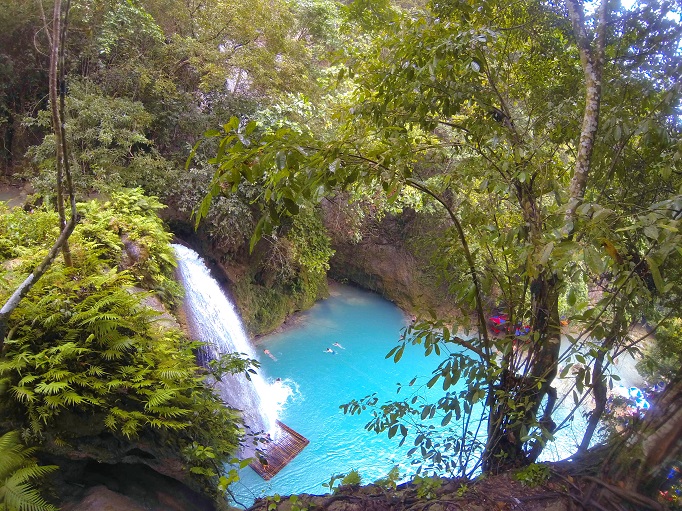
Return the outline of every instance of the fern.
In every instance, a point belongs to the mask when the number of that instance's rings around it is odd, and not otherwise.
[[[163,418],[177,418],[184,417],[191,414],[193,411],[183,408],[176,407],[154,406],[147,406],[148,411],[152,412],[156,415]],[[159,427],[163,427],[163,423],[159,423]]]
[[[169,243],[170,237],[155,213],[161,204],[135,190],[113,195],[109,203],[79,205],[84,218],[70,239],[75,266],[66,269],[57,261],[29,293],[11,317],[12,338],[5,342],[5,351],[0,357],[0,380],[8,390],[0,395],[0,405],[14,415],[7,420],[20,424],[27,438],[66,438],[65,429],[72,436],[74,413],[102,418],[102,425],[123,442],[144,434],[146,438],[158,436],[191,466],[209,469],[206,460],[198,459],[186,446],[196,443],[211,448],[221,462],[230,458],[242,435],[239,412],[226,408],[205,380],[205,372],[196,365],[194,354],[199,345],[186,339],[179,330],[159,330],[154,320],[159,314],[143,305],[144,298],[156,290],[170,305],[180,294],[178,284],[173,280],[174,260]],[[13,257],[22,254],[22,267],[34,264],[47,249],[39,238],[29,236],[25,245],[3,216],[0,220],[0,251],[12,249]],[[126,271],[118,271],[123,251],[122,234],[138,244],[141,256]],[[0,268],[0,299],[8,292],[21,276]],[[32,218],[24,212],[14,211],[10,215],[26,233],[32,232]],[[37,220],[54,219],[54,215],[38,216]],[[148,290],[140,293],[130,291],[141,286]]]
[[[32,374],[30,374],[25,376],[19,380],[18,384],[19,386],[23,386],[29,384],[38,379],[39,379],[39,376]]]
[[[74,376],[72,372],[62,369],[55,368],[50,370],[43,374],[43,379],[48,380],[54,381],[58,381],[67,380],[66,384],[70,378]]]
[[[151,393],[145,405],[145,409],[150,409],[158,406],[169,401],[177,395],[176,389],[159,389]]]
[[[25,447],[20,441],[18,431],[10,431],[0,437],[0,507],[9,511],[52,511],[57,509],[43,499],[37,489],[32,485],[30,481],[39,481],[58,468],[54,466],[39,466],[32,457],[35,449]]]
[[[67,383],[58,381],[56,382],[47,382],[43,381],[35,386],[35,391],[41,394],[52,395],[57,394],[61,392],[66,389],[72,388]]]
[[[86,374],[94,376],[101,377],[105,376],[107,373],[101,366],[95,365],[91,365],[86,372]]]
[[[171,381],[186,378],[192,376],[192,371],[184,368],[174,367],[169,368],[164,368],[157,371],[158,376],[162,379]]]
[[[10,389],[10,393],[14,396],[17,401],[26,403],[35,401],[36,398],[35,393],[32,389],[20,386],[15,386]]]

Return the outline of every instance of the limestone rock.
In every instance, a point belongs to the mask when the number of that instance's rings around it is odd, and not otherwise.
[[[74,503],[69,503],[61,507],[62,511],[118,511],[122,510],[131,511],[148,511],[132,499],[124,495],[110,490],[105,486],[96,486],[89,490],[81,501]]]

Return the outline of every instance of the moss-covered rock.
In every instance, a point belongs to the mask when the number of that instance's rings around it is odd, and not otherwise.
[[[332,243],[335,253],[330,262],[330,276],[335,280],[352,283],[361,287],[377,292],[403,309],[414,314],[422,314],[429,310],[437,313],[440,318],[456,317],[462,313],[452,306],[447,287],[431,259],[434,249],[431,245],[436,233],[443,230],[440,219],[408,209],[400,213],[365,217],[360,225],[351,225],[354,220],[348,217],[352,210],[333,207],[329,202],[325,208],[325,222],[332,238]]]

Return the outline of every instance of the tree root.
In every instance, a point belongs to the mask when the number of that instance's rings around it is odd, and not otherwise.
[[[655,511],[664,511],[665,508],[659,503],[654,500],[639,493],[628,489],[613,485],[595,477],[589,476],[584,476],[584,479],[602,487],[602,488],[607,490],[620,500],[624,500],[636,505],[640,508],[643,506],[647,509],[652,509]]]

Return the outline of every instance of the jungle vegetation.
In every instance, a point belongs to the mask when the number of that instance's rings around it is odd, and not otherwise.
[[[573,374],[572,403],[595,402],[579,452],[587,454],[604,415],[613,361],[620,353],[647,350],[643,369],[668,384],[657,405],[635,426],[607,439],[596,475],[632,489],[615,495],[602,485],[593,497],[602,506],[649,505],[663,470],[680,452],[682,425],[682,372],[673,348],[679,345],[681,174],[681,3],[677,0],[634,3],[524,0],[517,2],[319,0],[185,1],[128,0],[3,2],[0,17],[0,148],[4,177],[29,180],[37,194],[24,209],[3,210],[0,235],[3,304],[37,267],[42,274],[3,317],[0,402],[2,443],[30,466],[33,447],[57,451],[74,440],[73,418],[87,415],[124,442],[145,436],[169,445],[214,496],[226,489],[217,466],[231,455],[240,438],[238,413],[221,406],[192,357],[197,345],[178,331],[158,329],[152,312],[140,304],[145,292],[157,294],[172,310],[178,297],[168,235],[157,214],[186,225],[195,221],[200,236],[220,258],[247,266],[235,288],[254,331],[266,331],[323,294],[333,248],[322,206],[332,199],[351,217],[349,238],[361,238],[364,215],[420,214],[436,227],[421,248],[460,315],[433,318],[424,310],[389,355],[398,363],[406,348],[450,355],[434,371],[428,386],[443,386],[438,402],[423,402],[414,384],[405,385],[404,398],[381,404],[371,395],[344,405],[347,413],[370,413],[366,428],[400,438],[417,430],[413,454],[425,472],[470,476],[478,471],[496,473],[534,463],[562,424],[556,420],[556,375]],[[491,335],[486,320],[495,311],[528,331]],[[573,326],[566,350],[560,344],[561,315]],[[123,261],[130,241],[141,247],[139,261]],[[23,501],[50,507],[28,488]],[[644,317],[649,331],[641,336],[632,334]],[[31,468],[37,476],[51,470]]]

